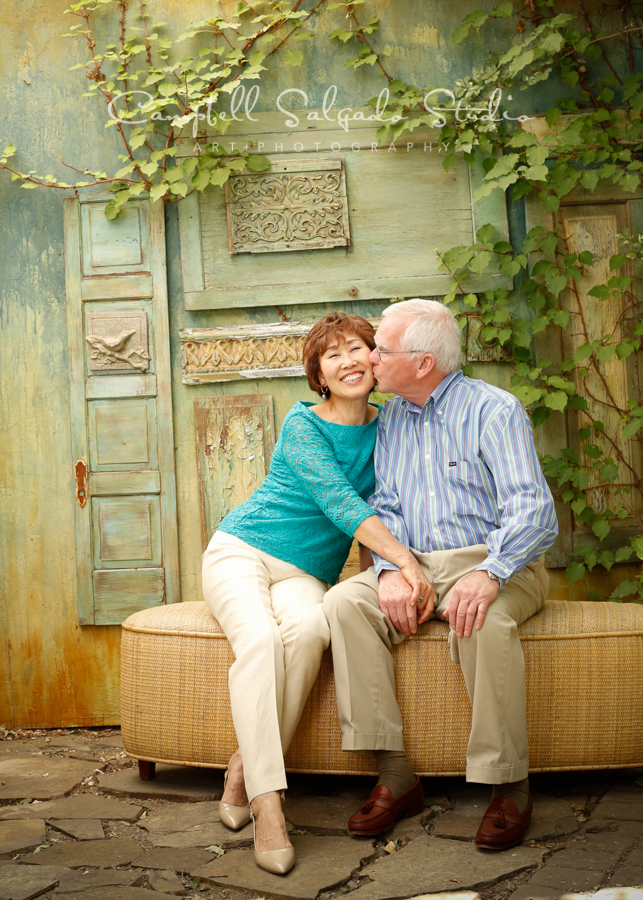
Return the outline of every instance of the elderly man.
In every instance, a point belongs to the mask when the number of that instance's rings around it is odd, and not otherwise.
[[[348,822],[351,835],[373,835],[386,831],[402,815],[413,815],[422,809],[423,789],[405,757],[402,718],[396,699],[391,648],[433,616],[449,621],[452,660],[460,662],[472,708],[472,724],[466,759],[466,780],[493,785],[492,799],[475,838],[478,847],[503,850],[520,843],[530,820],[525,670],[517,626],[541,608],[550,585],[541,554],[552,544],[558,531],[553,500],[537,459],[528,415],[513,395],[461,373],[461,334],[454,315],[439,302],[415,299],[389,306],[376,333],[376,348],[370,356],[380,392],[396,394],[380,415],[375,458],[376,490],[368,501],[387,527],[417,558],[435,592],[414,605],[408,585],[397,568],[373,553],[373,566],[328,591],[324,605],[330,624],[343,750],[376,755],[379,781],[370,798]]]

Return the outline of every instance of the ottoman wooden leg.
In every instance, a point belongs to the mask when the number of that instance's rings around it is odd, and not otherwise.
[[[154,762],[138,760],[139,775],[142,780],[154,780],[156,776],[155,769],[156,764]]]

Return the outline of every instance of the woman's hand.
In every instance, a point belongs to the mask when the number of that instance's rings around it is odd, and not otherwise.
[[[412,555],[407,564],[400,566],[400,570],[404,578],[412,590],[410,601],[411,605],[415,604],[421,611],[418,617],[418,623],[422,623],[426,621],[435,608],[435,593],[415,558]]]
[[[378,597],[380,608],[397,630],[407,635],[416,633],[417,625],[427,621],[434,608],[435,594],[413,557],[411,562],[403,563],[403,570],[383,570],[379,577]]]

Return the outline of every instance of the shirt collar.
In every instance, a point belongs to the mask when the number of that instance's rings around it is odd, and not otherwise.
[[[446,376],[438,385],[429,397],[423,407],[417,405],[410,401],[405,399],[403,403],[407,412],[417,414],[428,408],[431,403],[433,403],[434,409],[438,409],[443,403],[448,392],[453,385],[458,382],[464,377],[461,369]]]

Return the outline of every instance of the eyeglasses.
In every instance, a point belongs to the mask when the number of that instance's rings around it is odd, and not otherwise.
[[[377,352],[379,361],[383,360],[382,359],[382,355],[385,354],[412,353],[421,353],[426,352],[421,350],[405,350],[395,351],[382,348],[375,344],[375,349]]]

